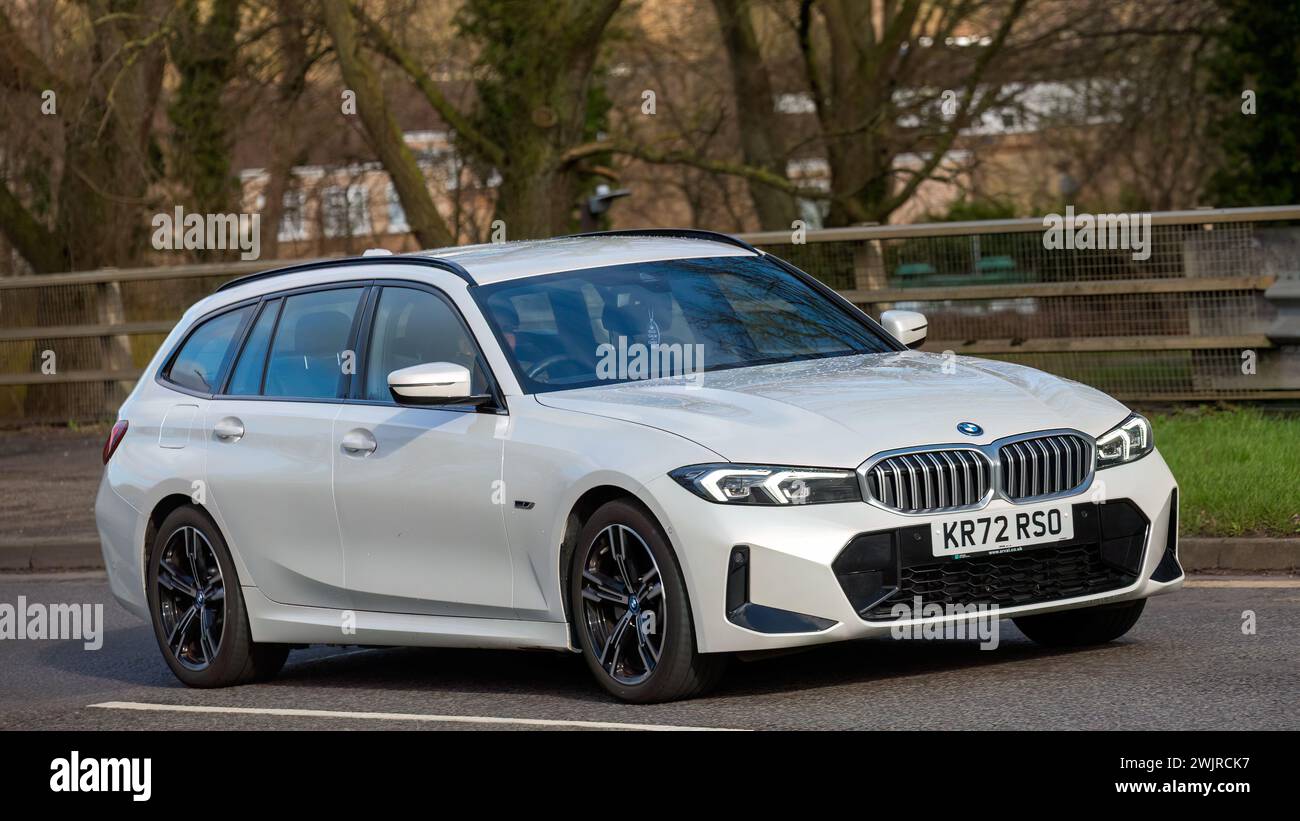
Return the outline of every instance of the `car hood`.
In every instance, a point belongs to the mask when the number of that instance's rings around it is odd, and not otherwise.
[[[1096,437],[1122,421],[1128,412],[1125,406],[1093,388],[1012,363],[909,351],[834,358],[715,371],[700,375],[697,385],[660,379],[537,394],[540,404],[651,426],[688,438],[710,449],[729,461],[853,468],[875,453],[896,448],[945,443],[984,444],[1012,434],[1071,427]],[[984,435],[968,438],[955,428],[965,420],[982,426]]]

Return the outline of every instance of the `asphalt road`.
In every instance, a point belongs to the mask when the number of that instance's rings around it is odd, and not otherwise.
[[[161,660],[150,629],[113,603],[102,575],[0,576],[0,603],[104,603],[104,647],[91,652],[75,641],[0,640],[0,729],[508,729],[585,727],[583,722],[739,729],[1300,729],[1300,582],[1274,579],[1233,588],[1216,579],[1152,601],[1137,628],[1114,645],[1083,650],[1047,651],[1030,643],[1006,621],[997,650],[980,650],[975,642],[877,640],[830,646],[775,658],[734,664],[719,689],[706,698],[668,705],[634,706],[617,703],[599,691],[579,657],[554,653],[317,647],[293,652],[281,676],[270,683],[225,690],[188,690],[177,682]],[[1254,611],[1257,633],[1242,634],[1243,611]]]
[[[93,426],[87,429],[47,428],[36,427],[19,430],[0,431],[0,540],[45,537],[65,542],[97,537],[93,511],[97,487],[103,470],[102,449],[107,432],[106,426]]]

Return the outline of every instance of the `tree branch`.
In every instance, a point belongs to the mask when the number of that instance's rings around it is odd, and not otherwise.
[[[50,88],[58,93],[67,86],[40,58],[24,44],[21,33],[16,30],[4,10],[0,8],[0,84],[21,91],[42,91]]]
[[[827,192],[800,186],[783,176],[768,169],[744,164],[711,159],[691,152],[679,150],[658,150],[645,146],[620,140],[602,140],[576,146],[563,153],[560,160],[567,165],[593,155],[606,153],[634,158],[652,164],[688,166],[712,173],[737,177],[763,184],[781,191],[791,196],[812,199],[829,199]]]
[[[504,150],[481,133],[459,109],[450,102],[429,76],[386,30],[354,3],[349,3],[352,13],[363,24],[368,40],[378,52],[399,67],[416,86],[429,104],[460,137],[487,162],[499,166],[504,163]]]
[[[908,200],[939,164],[956,139],[969,116],[973,99],[988,65],[1002,48],[1011,30],[1023,11],[1028,0],[1014,0],[991,42],[980,54],[967,80],[961,107],[952,122],[952,126],[941,139],[919,171],[896,193],[885,201],[882,212],[888,214]]]
[[[377,74],[362,54],[357,40],[355,23],[348,0],[322,0],[325,22],[335,45],[336,55],[344,82],[356,95],[358,115],[373,147],[393,183],[413,231],[419,241],[428,248],[454,244],[454,239],[438,211],[414,156],[406,144],[402,133],[388,106],[386,96]]]
[[[27,262],[36,273],[48,273],[67,269],[67,262],[61,250],[66,246],[54,233],[34,217],[30,213],[4,183],[0,181],[0,229],[20,256]]]
[[[804,65],[806,76],[815,107],[824,128],[827,99],[826,88],[818,67],[812,41],[812,10],[813,0],[802,0],[800,5],[797,32],[800,51]]]

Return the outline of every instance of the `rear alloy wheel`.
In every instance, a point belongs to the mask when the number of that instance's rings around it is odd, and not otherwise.
[[[1013,621],[1018,629],[1035,642],[1047,646],[1082,646],[1100,644],[1112,641],[1126,634],[1138,621],[1145,607],[1146,599],[1139,599],[1135,601],[1028,616],[1014,617]]]
[[[148,568],[148,597],[155,634],[164,658],[178,679],[192,687],[220,687],[266,679],[278,672],[287,657],[288,645],[262,644],[252,642],[246,610],[231,557],[223,539],[211,520],[196,507],[182,507],[170,514],[159,529],[150,553]]]
[[[171,655],[185,668],[195,671],[205,670],[216,658],[220,648],[226,612],[224,581],[213,549],[205,534],[192,526],[182,526],[170,534],[158,560],[158,588],[159,616]]]
[[[632,702],[656,702],[695,696],[716,682],[725,664],[723,657],[697,653],[684,583],[666,539],[653,519],[636,505],[619,499],[598,509],[581,531],[571,570],[571,610],[587,664],[607,691],[620,698]]]

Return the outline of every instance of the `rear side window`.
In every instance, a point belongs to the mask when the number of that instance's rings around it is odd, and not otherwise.
[[[275,299],[265,303],[249,334],[246,342],[233,371],[226,393],[230,395],[256,395],[260,393],[262,377],[272,333],[279,313],[281,300]]]
[[[352,324],[363,289],[351,288],[304,293],[287,297],[275,333],[266,370],[264,396],[311,398],[339,398],[345,362],[350,363],[350,352],[346,351]]]
[[[232,353],[232,344],[244,321],[252,310],[251,305],[219,315],[202,323],[191,333],[169,366],[165,378],[178,386],[201,393],[212,393],[216,391],[219,378]]]

